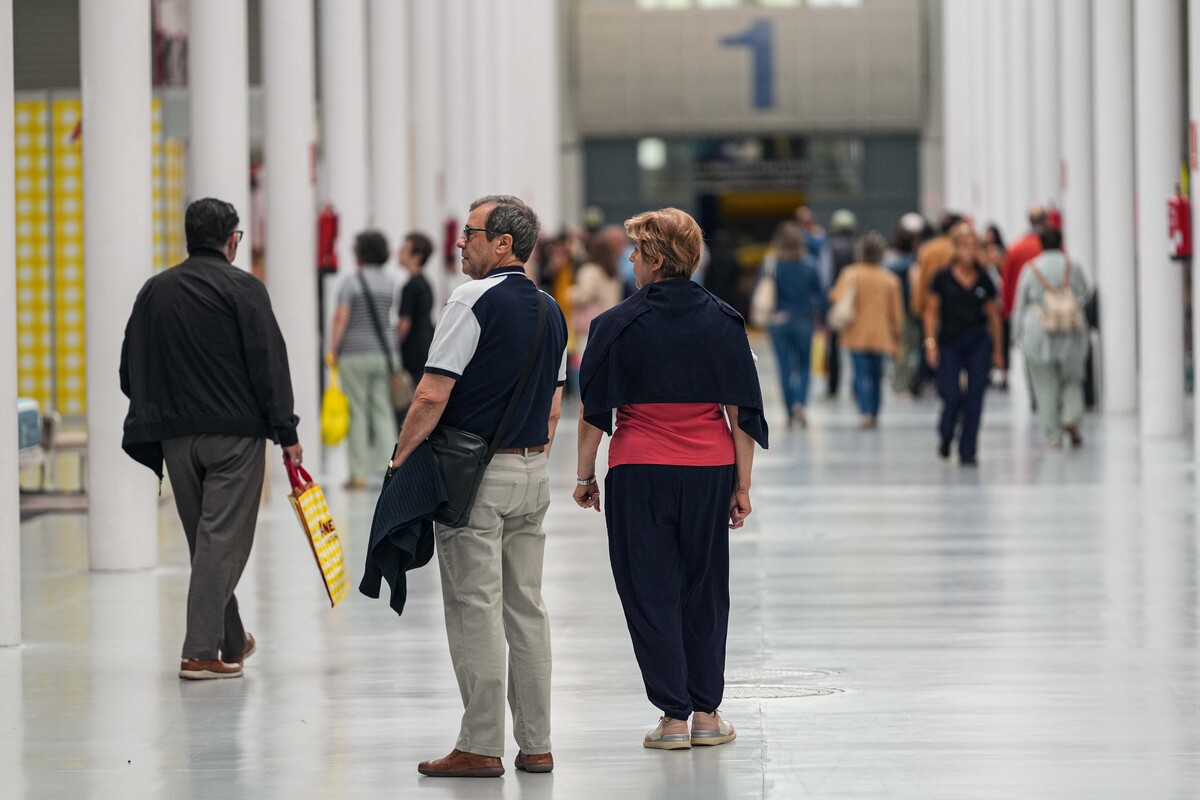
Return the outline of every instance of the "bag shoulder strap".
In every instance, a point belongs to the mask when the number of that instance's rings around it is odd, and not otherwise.
[[[389,372],[395,374],[397,370],[392,358],[391,348],[386,338],[383,327],[373,300],[373,296],[363,275],[360,271],[357,276],[362,287],[365,301],[377,335],[383,348],[384,353],[388,363]]]
[[[545,295],[539,288],[537,292],[538,300],[538,314],[534,339],[522,371],[495,435],[489,445],[486,461],[490,461],[508,429],[517,407],[534,369],[542,348],[548,312],[548,303]]]
[[[1047,292],[1053,291],[1054,287],[1053,288],[1041,271],[1032,263],[1030,263],[1029,267]]]
[[[1064,254],[1065,267],[1062,286],[1063,289],[1069,289],[1071,269],[1071,260]]]

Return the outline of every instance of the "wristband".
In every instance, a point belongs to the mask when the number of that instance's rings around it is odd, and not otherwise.
[[[596,483],[596,478],[594,475],[587,479],[577,479],[577,486],[588,486]]]
[[[924,344],[925,348],[933,347],[937,347],[937,340],[931,337],[925,339]]]

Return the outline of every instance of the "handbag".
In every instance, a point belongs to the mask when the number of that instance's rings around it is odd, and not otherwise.
[[[751,321],[756,327],[765,327],[769,325],[777,310],[777,288],[773,261],[766,261],[763,265],[760,277],[752,293],[750,313]]]
[[[295,465],[285,456],[285,466],[292,489],[289,500],[301,523],[317,563],[332,607],[349,593],[342,546],[329,511],[323,491],[302,466]]]
[[[839,298],[830,309],[827,315],[827,325],[834,331],[840,332],[844,330],[853,322],[855,315],[856,291],[856,283],[853,279],[849,279],[845,290]]]
[[[397,411],[406,410],[411,404],[415,388],[411,377],[404,368],[398,369],[393,361],[391,348],[387,340],[382,323],[371,297],[369,289],[365,280],[360,271],[358,278],[362,286],[368,310],[388,363],[390,378],[390,386],[393,409]]]
[[[329,382],[322,396],[320,419],[321,438],[324,445],[333,446],[339,444],[345,437],[348,431],[350,419],[348,398],[340,388],[338,369],[334,360],[331,357],[328,361],[329,371]]]
[[[540,290],[537,323],[534,339],[519,379],[493,438],[490,443],[473,433],[442,425],[437,426],[428,438],[446,490],[447,500],[429,518],[449,527],[462,527],[468,522],[478,489],[485,471],[509,426],[536,364],[542,348],[548,305],[544,294]],[[388,476],[393,471],[389,463]]]

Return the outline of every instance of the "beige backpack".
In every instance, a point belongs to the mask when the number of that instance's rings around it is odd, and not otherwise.
[[[1057,288],[1052,286],[1041,272],[1031,263],[1030,267],[1043,286],[1045,291],[1039,314],[1044,330],[1050,334],[1069,333],[1081,331],[1084,326],[1083,315],[1077,300],[1070,288],[1071,261],[1064,257],[1066,264],[1062,286]]]

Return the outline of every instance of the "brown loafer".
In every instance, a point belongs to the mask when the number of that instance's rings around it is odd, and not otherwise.
[[[500,758],[464,752],[456,748],[446,757],[431,761],[421,762],[418,766],[418,771],[424,775],[434,777],[464,777],[483,778],[498,777],[504,774],[504,768]]]
[[[517,770],[526,771],[530,773],[548,773],[552,771],[554,766],[552,754],[548,752],[543,754],[533,754],[527,755],[519,751],[515,760],[514,765]]]
[[[181,659],[180,669],[178,674],[181,679],[192,680],[204,680],[242,677],[242,667],[240,663],[228,664],[219,660],[193,659]]]
[[[252,635],[248,631],[245,635],[245,645],[242,653],[236,658],[232,658],[227,654],[223,652],[220,655],[223,662],[230,664],[241,663],[256,651],[256,641]]]

